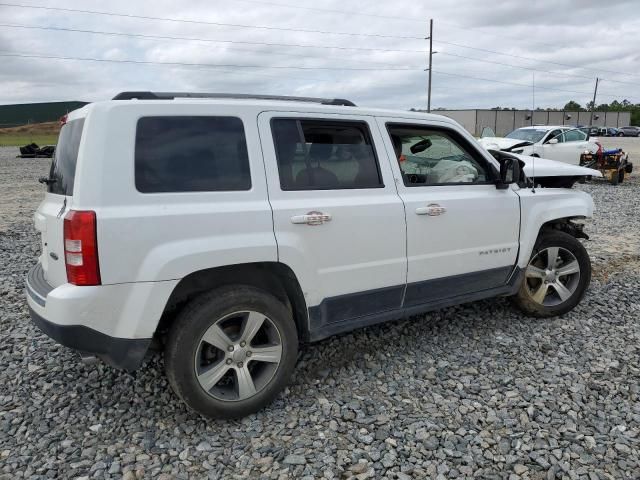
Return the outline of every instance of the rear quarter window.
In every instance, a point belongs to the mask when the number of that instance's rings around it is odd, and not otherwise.
[[[251,186],[249,163],[245,133],[241,119],[234,117],[192,116],[155,116],[139,118],[137,125],[135,151],[135,184],[138,191],[145,193],[249,190]]]
[[[80,143],[84,125],[84,119],[77,119],[66,123],[61,129],[52,162],[49,177],[53,181],[48,183],[48,192],[55,194],[71,196],[73,192],[76,168]]]

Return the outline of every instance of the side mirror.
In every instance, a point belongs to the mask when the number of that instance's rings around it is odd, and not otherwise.
[[[517,158],[511,157],[502,157],[497,160],[500,162],[500,177],[496,184],[496,189],[507,189],[510,184],[515,183],[519,183],[522,173],[520,162]]]
[[[557,138],[553,138],[551,139],[546,143],[551,144],[556,144],[558,143],[558,139]]]

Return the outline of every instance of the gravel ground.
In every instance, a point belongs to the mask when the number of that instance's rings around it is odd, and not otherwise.
[[[74,353],[54,343],[30,324],[23,294],[23,278],[38,254],[39,244],[30,219],[41,197],[41,188],[34,180],[47,172],[47,160],[15,160],[16,149],[0,149],[0,385],[0,480],[19,478],[290,478],[508,478],[556,479],[640,478],[640,301],[640,179],[637,175],[616,188],[602,182],[578,187],[594,195],[597,211],[587,246],[594,263],[594,281],[583,302],[565,318],[537,321],[521,317],[504,299],[472,303],[416,318],[364,329],[304,348],[292,385],[270,408],[239,421],[207,421],[186,410],[169,389],[159,354],[150,358],[142,369],[130,375],[102,365],[83,366]]]

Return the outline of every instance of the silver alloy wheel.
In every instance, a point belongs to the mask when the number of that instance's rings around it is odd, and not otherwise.
[[[575,256],[568,250],[561,247],[549,247],[538,252],[530,261],[525,272],[525,280],[527,284],[527,290],[533,301],[544,306],[557,306],[569,299],[577,289],[580,277],[580,266]]]
[[[225,401],[238,401],[248,399],[264,388],[271,380],[275,374],[282,358],[282,341],[278,330],[273,321],[263,314],[253,311],[242,311],[229,314],[219,319],[208,328],[201,338],[195,354],[194,364],[196,377],[201,387],[214,398]]]

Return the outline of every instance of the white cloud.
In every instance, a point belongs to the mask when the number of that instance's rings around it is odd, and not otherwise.
[[[166,65],[144,65],[12,57],[0,57],[0,103],[58,100],[106,100],[121,90],[206,91],[342,97],[363,105],[402,108],[425,107],[427,86],[426,53],[417,51],[393,52],[384,50],[426,50],[426,40],[295,32],[271,29],[256,29],[50,11],[1,6],[0,14],[5,24],[55,27],[222,40],[310,45],[314,48],[152,39],[6,27],[0,29],[0,49],[3,53],[36,54],[118,60],[133,60],[178,63],[253,65],[261,68],[213,68]],[[101,8],[76,0],[60,0],[55,7],[102,10],[137,15],[284,28],[413,37],[426,37],[429,17],[435,20],[435,45],[432,107],[465,108],[502,106],[529,108],[532,102],[532,71],[460,58],[455,55],[539,69],[535,74],[536,106],[560,107],[572,99],[584,104],[589,101],[596,75],[601,77],[599,102],[611,101],[613,93],[640,103],[640,13],[634,0],[608,1],[604,11],[601,1],[589,0],[496,1],[490,4],[469,0],[420,3],[413,0],[396,0],[392,2],[285,0],[273,1],[307,7],[369,13],[387,18],[281,7],[243,0],[233,2],[157,0],[151,10],[148,3],[113,0]],[[272,66],[372,68],[412,68],[406,71],[278,69]],[[459,47],[451,43],[549,61],[557,64],[493,54],[485,51]],[[453,76],[447,73],[507,82],[509,85]],[[591,69],[573,68],[565,65],[575,65]],[[613,72],[637,74],[633,76]]]

